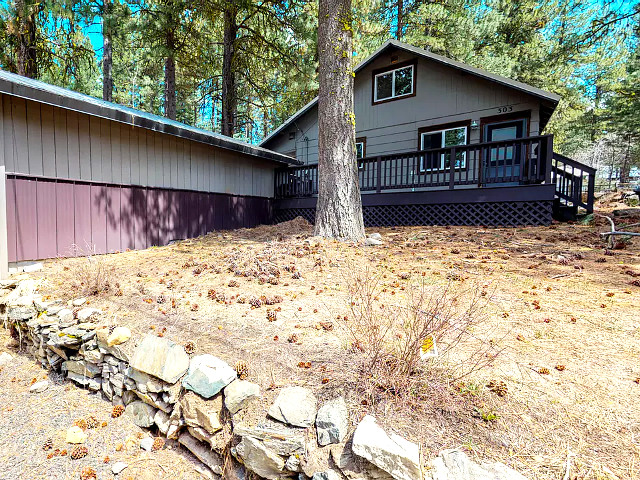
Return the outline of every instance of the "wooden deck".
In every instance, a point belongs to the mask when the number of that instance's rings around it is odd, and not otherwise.
[[[482,225],[545,225],[551,222],[552,214],[559,206],[582,207],[589,211],[593,210],[593,189],[595,170],[553,153],[553,135],[543,135],[512,140],[481,143],[366,158],[358,161],[358,172],[366,225],[417,225],[421,224]],[[318,191],[318,165],[280,169],[276,172],[274,212],[276,220],[286,220],[301,215],[313,222]]]

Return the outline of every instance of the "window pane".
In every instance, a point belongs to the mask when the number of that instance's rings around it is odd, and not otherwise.
[[[462,145],[466,144],[466,127],[448,130],[444,132],[444,146],[448,147],[449,146]]]
[[[364,145],[362,142],[358,142],[357,144],[356,142],[356,158],[359,159],[363,158],[364,154]]]
[[[436,133],[426,133],[422,134],[422,149],[425,150],[439,148],[441,148],[442,142],[442,132],[438,132]]]
[[[382,75],[376,76],[376,100],[380,100],[392,97],[392,79],[393,71]]]
[[[413,72],[413,67],[409,66],[395,71],[395,96],[399,96],[413,93],[412,92]]]

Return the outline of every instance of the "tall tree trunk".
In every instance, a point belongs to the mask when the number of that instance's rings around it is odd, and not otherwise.
[[[400,41],[401,39],[402,41],[403,31],[403,21],[404,21],[403,17],[404,9],[403,4],[403,0],[397,0],[397,20],[396,39]]]
[[[237,86],[236,86],[234,66],[235,46],[238,31],[237,18],[237,6],[234,1],[229,1],[225,3],[224,20],[223,49],[222,82],[222,117],[221,134],[228,136],[233,137],[235,128],[235,119],[237,111]]]
[[[175,121],[176,117],[176,70],[175,61],[172,56],[168,56],[165,60],[164,75],[165,88],[164,103],[165,117]]]
[[[315,235],[349,241],[360,241],[364,236],[364,228],[361,198],[358,178],[355,145],[354,80],[352,60],[352,17],[351,0],[320,0],[318,17],[319,87],[318,105],[319,133],[318,197],[316,213]]]
[[[20,75],[35,79],[38,78],[38,71],[36,41],[36,17],[42,7],[37,5],[25,5],[25,0],[16,0],[15,6],[16,8],[16,16],[18,32],[17,70]]]
[[[112,54],[112,29],[111,6],[111,0],[103,0],[103,59],[102,63],[103,69],[103,100],[111,102],[113,101],[113,82],[112,67],[113,63]]]

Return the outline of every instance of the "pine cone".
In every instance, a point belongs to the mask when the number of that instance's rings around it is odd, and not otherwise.
[[[195,342],[189,341],[184,346],[184,348],[186,352],[188,355],[192,355],[195,351],[196,347],[194,343]]]
[[[71,450],[70,457],[75,460],[75,459],[79,459],[83,458],[88,455],[88,451],[87,447],[83,446],[76,446]]]
[[[267,319],[269,322],[273,322],[277,320],[277,312],[273,311],[274,310],[270,310],[268,311],[267,312],[267,316],[266,314]]]
[[[53,447],[53,439],[50,438],[46,440],[42,447],[43,450],[46,451],[51,450]]]
[[[113,408],[111,416],[114,418],[120,417],[124,412],[125,410],[123,406],[121,405],[117,405],[113,407]]]
[[[247,363],[244,361],[237,361],[235,365],[235,369],[238,376],[241,380],[242,380],[248,377],[249,373],[249,369]]]
[[[90,467],[84,467],[82,470],[80,478],[82,479],[80,480],[87,480],[96,479],[97,477],[97,472],[93,469]]]
[[[87,428],[92,429],[96,428],[99,426],[99,422],[98,421],[94,416],[91,416],[86,419],[86,424]]]
[[[164,447],[165,441],[162,437],[155,437],[154,440],[152,447],[152,451],[156,451],[160,450]]]
[[[88,425],[86,420],[84,419],[79,419],[74,422],[74,426],[76,426],[80,427],[83,431],[87,430]]]

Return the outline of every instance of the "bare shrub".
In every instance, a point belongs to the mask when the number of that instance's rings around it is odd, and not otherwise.
[[[363,373],[379,387],[397,392],[417,389],[417,384],[436,373],[445,375],[448,381],[458,380],[491,362],[498,353],[493,344],[478,337],[473,333],[484,321],[481,290],[475,286],[465,287],[451,282],[445,285],[430,284],[421,277],[405,285],[403,290],[394,295],[390,295],[389,288],[383,284],[384,271],[372,271],[368,269],[358,272],[351,268],[348,280],[351,315],[340,322],[347,332],[352,350],[361,354]],[[435,351],[436,355],[423,360],[422,353],[426,350]]]
[[[116,280],[115,267],[108,260],[106,256],[84,251],[74,247],[76,256],[80,257],[73,264],[70,269],[71,283],[83,295],[90,296],[108,293],[118,288],[119,284]]]

